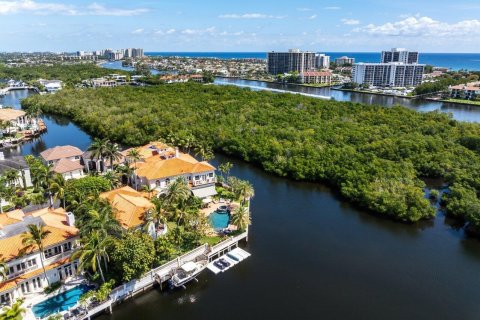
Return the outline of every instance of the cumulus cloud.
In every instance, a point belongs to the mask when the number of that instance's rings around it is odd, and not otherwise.
[[[343,24],[348,25],[356,25],[360,24],[360,21],[355,19],[343,19],[341,20]]]
[[[380,25],[370,24],[366,26],[353,29],[357,32],[365,32],[372,35],[393,36],[406,36],[411,37],[428,36],[443,37],[460,36],[476,34],[480,34],[480,20],[476,19],[470,20],[465,20],[454,23],[443,22],[427,17],[409,17],[403,20],[394,22],[390,22]]]
[[[196,35],[209,34],[213,34],[215,31],[215,27],[208,27],[210,28],[200,29],[185,29],[181,31],[182,34],[187,35]]]
[[[278,16],[270,15],[259,13],[246,13],[244,14],[225,14],[219,15],[219,18],[226,19],[282,19],[286,17],[284,16]]]
[[[172,34],[176,32],[176,29],[170,28],[172,29],[164,30],[159,30],[155,32],[155,34],[162,35],[168,35]]]
[[[339,10],[342,8],[338,6],[328,6],[323,8],[325,10]]]
[[[315,14],[310,16],[306,19],[313,20],[317,18],[317,15]]]
[[[145,8],[128,9],[116,8],[112,8],[106,7],[103,5],[97,3],[93,3],[87,7],[88,11],[87,14],[103,16],[134,16],[142,14],[148,12],[149,10]]]
[[[143,28],[138,28],[140,29],[137,29],[131,32],[133,34],[141,34],[145,31],[144,30]]]
[[[52,2],[39,2],[32,0],[24,0],[2,1],[0,0],[0,15],[4,15],[20,13],[47,14],[78,15],[116,16],[133,16],[142,14],[148,12],[149,10],[145,8],[128,9],[107,7],[97,3],[93,3],[85,7],[81,7]]]
[[[0,1],[0,14],[6,15],[7,14],[12,14],[22,12],[28,12],[40,14],[56,13],[73,15],[77,13],[73,7],[58,3],[41,3],[30,0],[22,0],[18,1]]]

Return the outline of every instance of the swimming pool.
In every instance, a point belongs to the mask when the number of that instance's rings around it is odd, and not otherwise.
[[[228,227],[230,216],[228,212],[222,211],[216,211],[212,213],[209,215],[210,223],[215,230],[220,230]]]
[[[80,285],[71,289],[54,296],[44,301],[33,306],[32,310],[36,318],[44,318],[50,315],[58,312],[65,311],[75,306],[81,295],[93,289],[93,286],[84,285]]]

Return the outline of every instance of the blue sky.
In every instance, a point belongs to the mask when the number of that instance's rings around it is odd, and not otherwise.
[[[64,51],[91,50],[105,48],[142,47],[147,51],[264,51],[294,48],[319,51],[378,51],[392,47],[403,47],[424,52],[480,52],[480,0],[467,0],[448,1],[440,0],[409,0],[395,1],[375,0],[349,1],[299,0],[260,0],[222,1],[218,0],[196,1],[190,0],[126,1],[98,0],[0,0],[0,51]]]

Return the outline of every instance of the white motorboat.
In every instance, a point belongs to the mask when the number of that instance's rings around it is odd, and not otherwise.
[[[192,280],[202,271],[206,268],[209,261],[205,260],[195,262],[191,261],[184,264],[179,268],[175,272],[171,279],[171,284],[175,287],[181,287],[185,284]]]

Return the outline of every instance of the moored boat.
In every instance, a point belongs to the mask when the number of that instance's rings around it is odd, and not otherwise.
[[[171,283],[173,287],[181,287],[192,280],[202,271],[207,267],[208,261],[206,260],[202,260],[197,262],[191,261],[186,263],[177,269],[171,279]]]

